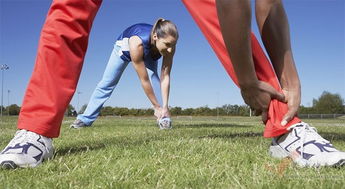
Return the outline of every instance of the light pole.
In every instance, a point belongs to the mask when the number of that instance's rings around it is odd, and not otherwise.
[[[8,106],[8,117],[10,114],[10,108],[9,110],[10,104],[10,92],[12,91],[8,90],[7,93],[8,91],[8,103],[6,104],[8,104],[7,108]]]
[[[4,71],[9,69],[9,66],[5,65],[7,64],[2,64],[0,68],[2,72],[2,78],[1,93],[1,109],[0,107],[1,111],[1,117],[2,119],[3,111],[3,92],[4,78]]]
[[[217,97],[217,108],[216,106],[217,110],[217,121],[219,118],[219,107],[218,109],[219,103],[219,92],[216,93]]]
[[[79,112],[79,95],[83,92],[78,91],[77,94],[77,107],[78,111],[76,112]]]

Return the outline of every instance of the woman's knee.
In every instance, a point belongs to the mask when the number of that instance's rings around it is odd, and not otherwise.
[[[103,80],[101,81],[97,84],[97,88],[103,90],[112,90],[112,87],[113,89],[115,85],[113,81]]]

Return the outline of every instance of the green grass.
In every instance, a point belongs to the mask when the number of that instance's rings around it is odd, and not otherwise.
[[[333,168],[299,168],[288,162],[280,161],[269,157],[267,151],[271,140],[262,137],[263,127],[258,118],[231,117],[227,118],[201,117],[192,119],[188,118],[173,119],[174,130],[159,130],[152,118],[100,118],[95,122],[93,127],[77,130],[72,130],[67,127],[73,121],[70,117],[63,122],[60,138],[54,140],[56,152],[54,159],[50,160],[35,168],[10,170],[0,170],[0,188],[120,188],[298,188],[343,188],[345,184],[345,170]],[[320,134],[326,138],[331,140],[338,149],[345,151],[345,121],[340,119],[331,119],[327,120],[304,120],[317,128]],[[3,119],[0,128],[0,148],[4,148],[12,137],[16,129],[16,117]]]

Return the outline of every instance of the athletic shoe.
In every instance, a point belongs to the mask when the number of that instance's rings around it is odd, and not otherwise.
[[[74,128],[77,129],[85,127],[88,127],[92,125],[87,125],[82,121],[78,119],[76,119],[70,126],[70,128]]]
[[[273,139],[272,144],[269,150],[270,156],[281,159],[286,157],[290,157],[296,164],[302,167],[309,167],[332,166],[338,167],[345,166],[345,152],[342,152],[335,149],[331,143],[319,135],[314,127],[310,127],[307,123],[301,122],[293,125],[289,128],[290,132]]]
[[[20,130],[16,132],[14,137],[10,142],[0,154],[0,163],[1,167],[9,169],[14,169],[18,167],[35,167],[42,163],[45,160],[52,158],[54,152],[52,144],[52,139],[43,136],[26,130]]]
[[[158,119],[158,124],[159,128],[163,130],[164,129],[172,129],[172,122],[170,118],[166,117],[163,118],[162,117],[159,121]]]

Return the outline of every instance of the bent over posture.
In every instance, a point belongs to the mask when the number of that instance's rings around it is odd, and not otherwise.
[[[115,45],[102,79],[97,85],[83,114],[79,115],[75,121],[71,126],[71,128],[80,128],[88,126],[91,126],[98,116],[103,105],[110,96],[118,83],[122,74],[129,62],[133,62],[133,66],[137,72],[143,88],[147,96],[154,108],[155,113],[154,113],[158,120],[162,118],[169,118],[168,102],[170,83],[170,75],[176,43],[178,38],[178,34],[176,26],[170,21],[162,19],[158,19],[154,26],[142,23],[133,25],[126,29],[118,38]],[[163,55],[163,60],[161,72],[161,81],[157,72],[158,59]],[[162,129],[170,128],[170,124],[164,125],[160,125]],[[163,98],[163,103],[162,105],[161,93]]]
[[[265,125],[264,137],[272,138],[272,144],[269,149],[270,154],[277,158],[291,157],[299,166],[345,166],[345,153],[335,149],[331,143],[320,136],[314,128],[303,122],[296,116],[300,101],[300,83],[292,54],[288,22],[281,0],[256,0],[256,17],[261,36],[266,49],[272,63],[273,69],[254,35],[250,33],[251,27],[251,0],[182,0],[185,5],[206,37],[229,75],[240,88],[242,96],[247,104],[260,115]]]

